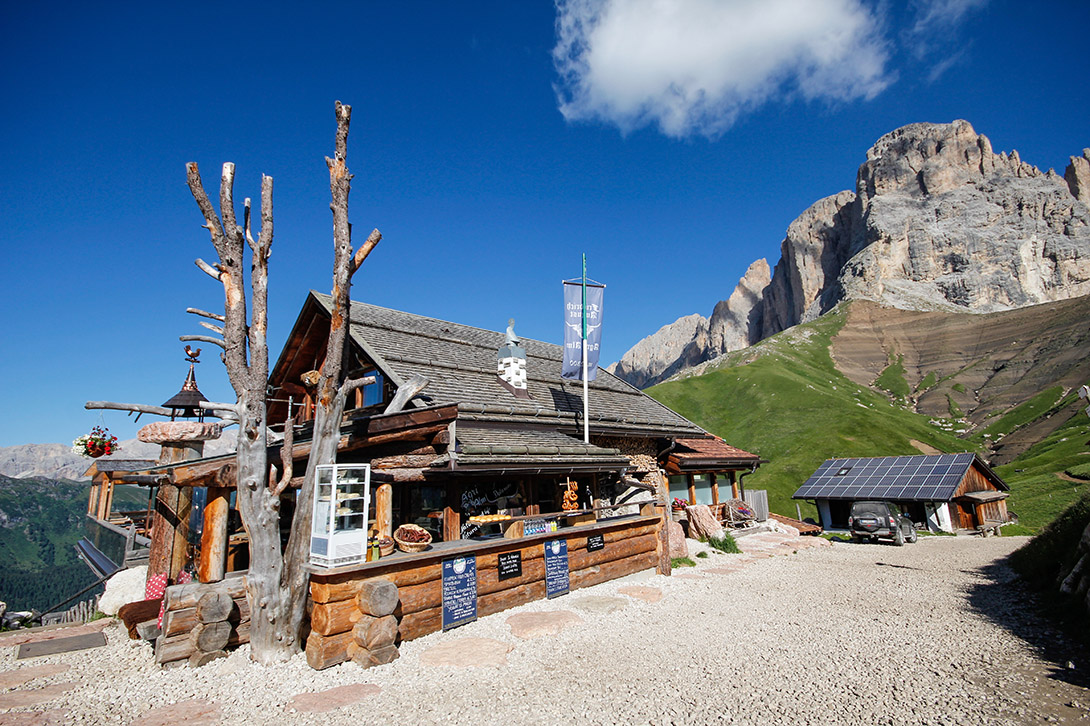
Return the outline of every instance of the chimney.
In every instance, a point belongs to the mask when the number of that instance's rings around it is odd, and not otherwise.
[[[524,349],[519,346],[519,340],[514,332],[514,319],[509,319],[506,334],[506,342],[498,351],[497,357],[498,361],[497,378],[499,383],[517,397],[522,398],[530,398],[527,386],[526,353]]]

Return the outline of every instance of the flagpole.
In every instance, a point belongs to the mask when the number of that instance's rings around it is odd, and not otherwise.
[[[587,339],[587,305],[586,282],[586,257],[585,252],[582,256],[582,355],[583,403],[584,437],[584,444],[589,444],[589,412],[588,389],[588,362]]]

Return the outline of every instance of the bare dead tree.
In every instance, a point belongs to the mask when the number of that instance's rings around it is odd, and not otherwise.
[[[350,224],[348,220],[348,200],[352,176],[349,172],[346,163],[351,106],[335,103],[337,123],[334,158],[325,157],[329,171],[332,201],[330,206],[333,218],[334,253],[331,321],[325,355],[317,385],[312,445],[303,484],[297,498],[296,513],[311,512],[316,475],[316,465],[335,462],[337,445],[340,439],[340,427],[348,395],[375,379],[371,377],[346,379],[344,363],[349,351],[350,299],[351,282],[355,273],[381,239],[381,233],[375,228],[360,247],[353,252]],[[291,531],[285,554],[287,561],[305,561],[308,556],[311,528],[311,518],[297,516]],[[300,568],[288,583],[293,599],[292,610],[302,620],[308,595],[306,572]]]
[[[317,464],[334,462],[346,397],[369,379],[345,380],[343,365],[348,344],[349,294],[352,276],[382,237],[376,229],[353,254],[347,208],[351,177],[345,164],[351,108],[336,102],[336,158],[326,160],[330,171],[335,250],[333,284],[333,311],[326,358],[321,368],[312,449],[303,486],[299,494],[287,550],[281,553],[279,497],[292,477],[291,456],[293,418],[287,421],[281,456],[283,471],[279,482],[269,475],[266,394],[268,374],[267,321],[267,272],[273,234],[273,178],[262,177],[261,228],[257,241],[252,237],[249,198],[244,202],[244,225],[237,225],[233,196],[234,164],[224,164],[221,179],[219,216],[207,196],[196,163],[187,164],[187,181],[204,219],[220,261],[211,265],[198,258],[197,267],[223,284],[225,298],[223,317],[192,308],[189,312],[219,321],[223,325],[201,324],[223,337],[182,336],[182,340],[199,340],[223,347],[222,357],[238,401],[227,409],[238,419],[237,468],[237,502],[250,542],[248,593],[251,606],[251,653],[254,660],[265,664],[286,660],[299,650],[308,591],[306,567],[310,534],[310,513]],[[248,317],[243,265],[247,246],[250,252],[250,302],[253,314]]]

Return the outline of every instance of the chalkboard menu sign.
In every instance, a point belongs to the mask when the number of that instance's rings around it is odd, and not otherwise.
[[[520,577],[522,575],[521,554],[518,550],[513,552],[500,553],[498,556],[498,580],[503,580]]]
[[[475,557],[460,557],[442,561],[442,630],[447,630],[477,620],[477,582]]]
[[[587,548],[588,552],[592,552],[604,549],[605,544],[604,541],[604,535],[600,534],[588,536]]]
[[[567,545],[567,539],[558,539],[544,542],[544,548],[546,591],[547,598],[552,598],[569,593],[569,569]]]

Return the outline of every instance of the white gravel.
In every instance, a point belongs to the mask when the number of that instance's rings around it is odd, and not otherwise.
[[[14,647],[0,648],[0,671],[46,662],[70,662],[70,672],[33,681],[24,689],[76,680],[79,687],[33,710],[67,708],[70,723],[129,724],[148,709],[196,697],[216,701],[229,724],[554,724],[558,723],[959,724],[1090,722],[1090,693],[1063,679],[1084,677],[1090,665],[1054,631],[1033,617],[1026,596],[1005,566],[994,564],[1025,541],[1021,538],[927,537],[907,547],[843,544],[750,562],[742,571],[694,580],[649,576],[639,584],[661,587],[665,597],[656,605],[632,599],[622,612],[599,615],[578,611],[584,622],[553,637],[523,641],[511,635],[505,621],[509,613],[572,608],[569,600],[586,594],[609,595],[632,580],[616,581],[495,615],[448,633],[437,633],[402,645],[402,658],[388,666],[365,670],[351,663],[316,673],[301,655],[281,666],[265,668],[248,662],[248,647],[200,669],[158,669],[147,644],[129,641],[120,627],[107,628],[107,648],[16,662]],[[430,645],[465,636],[493,638],[514,644],[507,666],[465,669],[424,667],[419,656]],[[353,683],[374,683],[383,689],[377,696],[330,713],[302,714],[285,710],[292,695]],[[740,556],[711,554],[697,570],[736,560]]]

